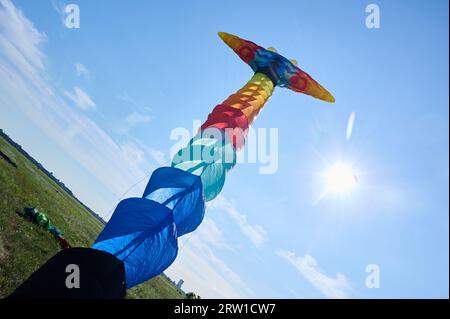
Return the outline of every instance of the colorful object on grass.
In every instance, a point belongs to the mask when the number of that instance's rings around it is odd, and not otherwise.
[[[29,207],[25,207],[24,210],[25,217],[34,223],[38,224],[38,225],[52,234],[55,238],[62,249],[66,249],[71,247],[68,241],[63,237],[61,232],[53,225],[51,223],[49,217],[45,213],[41,212],[36,208]]]
[[[93,248],[108,252],[124,262],[127,288],[130,288],[159,274],[175,260],[178,252],[178,237],[193,231],[199,226],[203,219],[205,208],[205,202],[214,199],[220,192],[225,182],[226,173],[236,164],[236,152],[243,147],[248,130],[272,94],[276,86],[285,87],[297,92],[303,93],[328,102],[335,102],[334,97],[308,74],[297,67],[296,62],[287,60],[273,49],[265,49],[251,42],[230,34],[219,32],[219,36],[230,47],[256,72],[251,79],[239,90],[213,109],[197,134],[190,141],[187,146],[178,151],[173,158],[171,167],[162,167],[154,171],[146,188],[142,198],[132,198],[121,201],[116,208],[110,220],[95,242]]]

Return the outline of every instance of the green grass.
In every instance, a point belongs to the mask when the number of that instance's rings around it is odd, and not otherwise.
[[[90,247],[93,242],[103,227],[103,224],[92,215],[88,211],[5,140],[0,136],[0,151],[8,156],[17,166],[16,168],[0,157],[0,298],[6,297],[32,273],[59,251],[59,247],[53,236],[36,225],[26,220],[20,214],[25,206],[36,207],[48,215],[53,225],[63,232],[65,238],[70,242],[73,247]],[[161,275],[127,291],[127,298],[183,298],[184,294],[180,291],[168,280]]]

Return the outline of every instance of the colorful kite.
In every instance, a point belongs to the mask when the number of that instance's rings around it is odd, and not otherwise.
[[[297,92],[304,93],[328,102],[334,102],[333,96],[309,75],[296,66],[296,62],[288,60],[271,49],[265,49],[251,42],[230,34],[219,32],[221,39],[237,53],[239,57],[251,67],[256,74],[239,90],[213,109],[195,137],[191,139],[187,146],[177,152],[173,159],[171,167],[161,167],[154,171],[145,190],[142,198],[131,198],[120,201],[111,218],[97,239],[92,248],[110,253],[123,262],[125,267],[126,287],[130,288],[163,272],[176,258],[178,251],[178,237],[194,231],[203,220],[205,209],[205,202],[214,199],[220,192],[225,182],[226,173],[236,164],[236,152],[243,147],[248,130],[251,125],[273,92],[275,86],[285,87]]]

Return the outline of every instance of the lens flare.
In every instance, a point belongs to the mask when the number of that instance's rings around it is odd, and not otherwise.
[[[355,188],[358,183],[358,179],[354,173],[352,168],[350,165],[343,163],[337,163],[330,167],[325,173],[325,177],[327,185],[327,193],[341,194],[345,193],[349,193]]]

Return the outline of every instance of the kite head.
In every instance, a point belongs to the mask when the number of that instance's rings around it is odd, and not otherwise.
[[[328,102],[335,102],[334,97],[308,74],[297,67],[295,61],[290,61],[276,52],[273,48],[266,49],[252,42],[224,32],[217,33],[227,45],[234,50],[236,54],[256,72],[263,73],[269,77],[275,85],[282,87],[286,87],[294,91],[303,93]]]

